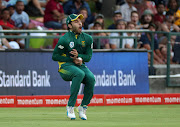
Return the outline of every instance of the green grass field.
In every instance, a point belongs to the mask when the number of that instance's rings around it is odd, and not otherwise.
[[[67,118],[66,115],[65,107],[60,107],[38,108],[0,108],[0,127],[180,127],[180,105],[157,105],[149,106],[151,105],[146,106],[142,105],[144,106],[119,106],[93,107],[89,107],[87,112],[88,120],[84,121],[78,118],[77,119],[72,121]],[[78,114],[75,115],[78,116]]]

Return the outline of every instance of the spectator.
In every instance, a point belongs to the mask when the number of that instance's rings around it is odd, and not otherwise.
[[[99,13],[100,12],[102,8],[102,6],[103,2],[102,4],[103,0],[95,0],[96,13],[97,11]]]
[[[126,3],[122,5],[121,5],[119,10],[122,14],[122,18],[126,21],[129,21],[127,22],[131,21],[130,16],[131,18],[131,12],[133,11],[137,11],[137,9],[135,7],[134,5],[133,7],[135,0],[126,0]]]
[[[67,30],[68,29],[67,26],[66,22],[66,18],[65,17],[62,21],[62,30]],[[53,50],[58,42],[59,38],[55,38],[53,41]],[[61,37],[62,36],[66,33],[61,33]],[[56,35],[59,36],[59,34]]]
[[[139,15],[137,11],[132,11],[131,14],[131,22],[135,24],[135,28],[138,29],[140,29],[142,27],[139,20]],[[136,33],[136,35],[138,38],[138,40],[141,36],[141,33]],[[140,46],[139,43],[137,48],[141,47]]]
[[[14,45],[17,49],[22,48],[22,50],[25,46],[25,39],[13,38],[7,38],[7,40],[11,46],[11,42],[12,43],[14,48]],[[24,35],[22,36],[28,35],[24,33],[18,34],[20,33],[7,33],[5,35],[11,36],[15,36]],[[17,44],[16,45],[16,43],[17,43]]]
[[[159,47],[158,42],[156,38],[154,38],[154,52],[153,50],[154,54],[154,64],[165,64],[165,56],[163,56],[159,49]],[[143,47],[148,50],[151,50],[152,46],[151,48],[151,37],[150,33],[142,33],[140,40],[143,44]],[[155,24],[151,23],[150,23],[148,27],[149,30],[151,31],[155,31],[156,29],[156,28]],[[150,63],[150,52],[148,55],[148,63]]]
[[[13,5],[15,5],[17,1],[22,1],[26,7],[27,6],[29,5],[27,4],[34,4],[32,5],[36,7],[34,8],[30,8],[33,9],[35,9],[33,10],[28,10],[30,11],[34,11],[34,10],[38,9],[39,12],[40,10],[40,14],[43,15],[44,15],[44,12],[41,7],[41,3],[37,0],[9,0],[8,4]]]
[[[122,13],[119,11],[115,11],[113,15],[113,24],[112,24],[107,28],[110,29],[116,29],[116,23],[117,21],[122,19]]]
[[[180,28],[175,24],[174,25],[175,19],[175,18],[173,14],[173,11],[168,11],[166,14],[166,19],[164,23],[163,25],[162,23],[162,27],[161,27],[163,31],[169,32],[172,31],[176,32],[180,32]]]
[[[156,26],[160,26],[165,20],[165,18],[166,18],[164,14],[165,10],[165,7],[163,3],[159,3],[157,6],[157,14],[155,14],[154,18],[154,22]]]
[[[165,21],[162,25],[161,23],[160,29],[161,27],[160,31],[171,32],[180,32],[180,28],[176,25],[174,23],[174,16],[172,11],[169,11],[167,14],[167,16]],[[166,54],[167,49],[167,45],[168,39],[167,41],[167,36],[168,35],[164,34],[160,36],[159,39],[159,46],[161,50],[163,53],[164,54]],[[171,41],[170,39],[171,43],[171,51],[174,47],[174,45],[176,41],[177,41],[176,36],[171,36]],[[173,54],[172,50],[171,53],[171,59],[172,61]]]
[[[16,28],[21,29],[28,29],[29,23],[29,17],[27,13],[25,12],[24,11],[24,3],[21,1],[17,1],[15,7],[15,11],[11,17],[11,18],[14,22]],[[24,48],[25,46],[25,39],[9,39],[7,40],[14,41],[15,41],[19,44],[20,48]],[[24,33],[20,34],[25,36],[26,34]],[[10,32],[9,34],[11,34]],[[17,35],[16,33],[15,35]]]
[[[172,32],[180,32],[180,28],[176,25],[174,23],[174,16],[172,11],[169,11],[168,13],[167,11],[166,18],[163,24],[161,24],[159,28],[160,28],[159,31]],[[167,44],[168,40],[167,38],[167,34],[159,34],[159,48],[161,52],[166,59],[167,53]],[[170,38],[171,44],[171,51],[170,62],[173,63],[172,60],[174,56],[174,51],[173,53],[174,46],[176,41],[179,41],[177,37],[175,36],[171,36],[171,40]]]
[[[116,49],[120,48],[120,39],[118,38],[113,38],[115,39],[110,39],[110,41],[109,41],[111,49]],[[126,23],[122,18],[120,21],[119,19],[116,23],[116,29],[120,30],[124,30],[126,27]],[[110,37],[117,37],[123,35],[120,33],[112,33],[111,32]]]
[[[10,0],[0,0],[1,1],[3,2],[1,2],[3,7],[6,8],[8,4],[8,1]]]
[[[115,10],[119,10],[121,5],[125,4],[125,0],[116,0]]]
[[[94,39],[93,44],[93,48],[96,49],[100,48],[101,49],[110,49],[109,40],[110,39],[105,38],[101,38],[99,39]],[[103,25],[99,22],[95,22],[93,28],[96,30],[102,30],[103,29]],[[93,35],[98,36],[107,36],[107,34],[105,33],[96,33]],[[99,43],[101,44],[98,44]]]
[[[74,14],[72,13],[77,14],[78,14],[81,8],[84,7],[88,10],[88,15],[91,15],[91,11],[89,6],[87,2],[83,0],[70,0],[66,2],[65,2],[63,6],[64,10],[64,13],[68,15],[70,14]]]
[[[140,27],[144,29],[147,29],[150,23],[153,23],[153,14],[151,10],[148,9],[144,11],[142,16],[141,17],[140,22],[141,20],[141,26]]]
[[[140,28],[140,24],[138,12],[136,11],[132,11],[131,14],[131,22],[133,22],[136,26],[136,28]]]
[[[125,4],[125,0],[116,0],[116,5],[121,5]]]
[[[67,30],[68,28],[67,29],[66,19],[68,18],[64,18],[62,21],[62,30]],[[63,34],[65,34],[64,32]]]
[[[11,16],[14,14],[15,10],[15,6],[13,5],[8,5],[7,7],[10,13],[10,17]]]
[[[62,23],[61,23],[64,18],[64,13],[63,6],[59,3],[63,0],[50,0],[47,4],[46,6],[44,18],[44,23],[45,27],[50,28],[57,29],[61,29],[62,27]]]
[[[11,42],[7,42],[9,41],[5,38],[1,38],[0,41],[0,49],[19,49],[20,48],[17,42],[13,41]],[[4,36],[4,33],[0,33],[0,36]],[[0,25],[0,30],[3,30],[1,26]]]
[[[141,0],[140,4],[136,4],[136,7],[138,11],[140,17],[141,17],[144,11],[148,9],[148,10],[152,10],[151,11],[154,16],[157,12],[155,5],[155,2],[152,0]]]
[[[87,2],[83,0],[70,0],[68,1],[63,4],[64,12],[67,16],[68,15],[75,13],[73,14],[78,14],[81,8],[86,8],[88,12],[88,17],[86,21],[89,23],[93,22],[93,16],[91,15],[91,11],[89,6]]]
[[[2,1],[3,0],[0,0],[0,13],[5,7],[4,5],[3,7]]]
[[[178,4],[178,0],[169,0],[168,5],[168,9],[167,13],[170,11],[172,11],[174,15],[175,18],[174,21],[175,19],[174,24],[176,24],[178,26],[180,26],[180,6]]]
[[[1,25],[3,29],[13,29],[16,27],[12,24],[10,23],[13,23],[9,20],[11,20],[10,17],[10,13],[8,9],[6,8],[1,11],[1,15],[2,19],[0,19],[0,25]]]
[[[180,32],[180,28],[176,25],[174,23],[175,17],[174,19],[173,11],[169,11],[168,13],[167,11],[166,18],[166,19],[164,23],[160,25],[160,30],[159,28],[160,31],[171,32]],[[167,42],[167,37],[165,36],[163,36],[159,39],[159,43],[166,44]],[[175,42],[176,38],[176,36],[171,36],[171,40],[172,44]]]
[[[15,27],[16,27],[20,29],[24,29],[28,28],[29,22],[29,17],[27,13],[23,11],[24,9],[24,3],[21,1],[17,1],[15,6],[16,10],[15,11],[11,17],[11,18],[14,22],[15,23]]]
[[[104,30],[104,15],[100,14],[97,14],[95,17],[95,21],[93,22],[97,22],[101,23],[101,24]],[[92,28],[94,25],[94,23],[92,23],[88,25],[88,29],[94,29]]]
[[[100,13],[100,12],[102,8],[102,6],[103,0],[86,0],[86,1],[89,5],[92,13]]]
[[[133,38],[125,38],[127,39],[122,39],[122,48],[123,48],[133,49],[134,47],[134,43],[135,45],[134,40]],[[127,25],[126,29],[129,30],[135,30],[136,25],[132,22],[128,22]],[[126,37],[133,37],[136,35],[133,33],[129,32],[127,33],[123,33],[123,36]]]
[[[85,17],[81,20],[82,22],[82,30],[87,29],[88,29],[88,24],[89,26],[88,22],[86,22],[87,17],[88,19],[88,12],[86,8],[81,8],[79,14],[81,14]]]
[[[8,41],[5,37],[4,39],[3,37],[2,42],[3,43],[2,46],[0,41],[0,49],[20,49],[20,47],[17,42],[13,41],[9,42]]]
[[[162,4],[166,7],[167,3],[168,5],[168,0],[152,0],[154,1],[156,6],[159,6],[157,5]]]
[[[1,40],[0,38],[0,50],[2,49],[9,48],[7,49],[12,49],[10,45],[9,44],[9,43],[6,38],[2,38]]]
[[[8,42],[9,41],[3,41],[3,39],[1,39],[0,42],[0,50],[3,49],[4,49],[6,48],[2,45],[6,45],[4,46],[8,47],[8,49],[11,49],[11,47]],[[4,39],[6,40],[5,37]],[[1,42],[1,40],[2,40],[2,41]]]

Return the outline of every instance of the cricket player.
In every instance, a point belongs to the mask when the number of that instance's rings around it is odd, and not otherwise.
[[[68,31],[65,35],[60,38],[54,50],[52,58],[54,61],[58,61],[59,66],[59,70],[58,71],[63,80],[68,81],[72,81],[70,92],[70,96],[67,107],[66,106],[67,112],[67,116],[72,120],[76,119],[75,113],[74,112],[74,108],[79,90],[80,88],[80,84],[83,83],[85,84],[84,89],[84,96],[81,105],[78,106],[79,116],[82,120],[87,120],[86,112],[87,108],[87,106],[90,102],[91,98],[92,99],[95,81],[95,79],[93,73],[85,66],[85,62],[89,62],[90,61],[92,56],[92,52],[93,40],[91,36],[87,34],[82,32],[82,24],[81,20],[83,19],[83,15],[82,14],[76,15],[77,14],[72,14],[67,17],[66,22],[66,23],[68,27]]]

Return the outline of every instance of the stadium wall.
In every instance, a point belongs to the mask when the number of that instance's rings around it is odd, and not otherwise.
[[[150,83],[149,85],[148,74],[147,51],[133,50],[116,50],[118,51],[94,52],[91,62],[86,65],[90,68],[95,75],[96,81],[95,90],[95,94],[89,106],[99,106],[122,105],[152,105],[157,104],[161,105],[166,104],[180,104],[180,94],[175,94],[179,92],[179,88],[172,88],[166,87],[165,82],[159,81],[157,83],[157,79],[150,79]],[[57,62],[51,61],[52,51],[33,52],[29,51],[20,50],[14,51],[1,51],[0,54],[1,61],[0,62],[0,107],[47,107],[66,106],[69,96],[70,83],[64,82],[60,77],[57,71],[58,70],[58,66]],[[79,105],[81,102],[83,97],[82,92],[83,86],[82,86],[77,99],[76,105]],[[171,92],[171,95],[166,93]]]
[[[52,60],[52,52],[38,52],[25,51],[21,51],[10,51],[0,52],[0,59],[1,57],[0,66],[0,95],[14,95],[18,96],[41,95],[69,95],[70,90],[70,82],[63,81],[58,72],[58,63]],[[90,62],[86,64],[90,70],[94,73],[96,81],[94,92],[96,94],[142,94],[149,93],[148,67],[148,58],[146,50],[119,50],[115,51],[97,52],[99,51],[94,52],[92,58]],[[82,92],[83,86],[82,84],[79,94],[83,93]]]
[[[113,94],[115,95],[109,94],[103,94],[105,95],[99,94],[101,95],[94,95],[92,99],[90,104],[87,106],[111,106],[130,105],[157,105],[176,104],[180,104],[180,94]],[[69,95],[51,96],[53,95],[49,96],[0,96],[0,107],[49,107],[66,106],[68,101]],[[76,106],[80,105],[83,97],[82,95],[79,95],[77,99]]]
[[[153,75],[149,76],[149,85],[150,93],[180,93],[180,80],[179,76],[176,76],[180,74],[180,65],[178,64],[171,64],[170,67],[170,74],[172,77],[170,79],[170,83],[174,85],[175,86],[167,86],[166,83],[166,79],[167,65],[154,65],[155,73],[155,75]]]

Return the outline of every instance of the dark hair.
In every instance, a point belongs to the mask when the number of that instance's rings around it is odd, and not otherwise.
[[[127,25],[126,21],[124,19],[121,19],[117,20],[115,24],[117,28],[117,25],[121,22],[123,22],[125,26]]]
[[[7,8],[3,8],[5,9],[1,10],[1,14],[5,11],[9,11],[9,9]]]
[[[172,9],[170,7],[170,4],[172,0],[169,0],[168,5],[167,4],[168,9]],[[175,11],[177,11],[179,7],[178,2],[178,0],[175,0],[177,4],[177,7]]]
[[[80,2],[84,4],[84,0],[80,0],[82,1]],[[73,0],[71,1],[76,2],[78,0]]]
[[[169,10],[166,14],[166,17],[165,21],[168,21],[169,17],[169,16],[173,16],[174,18],[174,11],[173,10]],[[170,23],[174,23],[174,19],[173,21]]]
[[[82,6],[79,10],[79,11],[86,10],[88,12],[87,8],[83,7]]]
[[[129,24],[133,24],[135,26],[137,25],[135,23],[130,21],[131,22],[127,22],[127,27]]]
[[[104,28],[104,19],[99,17],[101,17],[100,15],[98,18],[98,16],[94,19],[94,23],[99,21],[96,20],[99,19],[103,19],[103,23],[101,23],[103,30]]]
[[[98,24],[103,28],[103,24],[99,22],[95,22],[94,25],[94,27],[97,23]]]
[[[69,25],[67,25],[68,32],[70,29],[68,26]],[[68,23],[72,25],[71,22],[71,21]]]
[[[165,6],[165,5],[163,1],[161,1],[157,4],[156,8],[160,7],[158,6],[161,5]]]
[[[131,17],[133,13],[135,13],[139,15],[137,11],[132,11],[131,13]]]
[[[141,24],[147,24],[144,19],[145,15],[142,15],[140,19]],[[151,14],[152,18],[152,21],[149,23],[153,23],[154,22],[153,19],[154,21],[154,16],[152,15]]]
[[[22,2],[24,4],[22,0],[17,0],[16,3],[16,4],[20,2]]]

